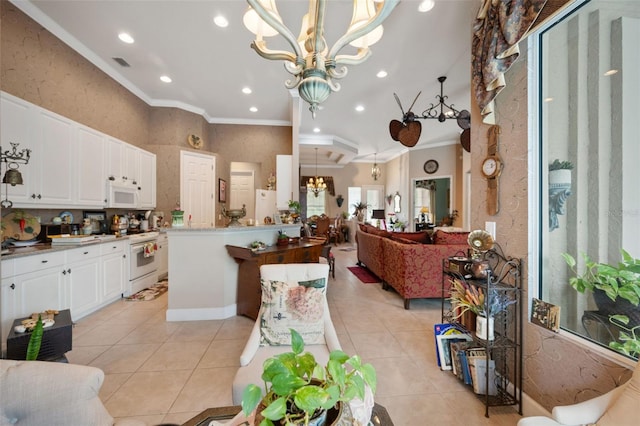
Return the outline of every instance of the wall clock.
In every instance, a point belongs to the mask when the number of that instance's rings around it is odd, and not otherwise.
[[[189,145],[196,149],[198,149],[202,148],[203,144],[203,139],[198,136],[192,134],[188,136],[188,141]]]
[[[488,129],[488,149],[487,156],[483,161],[481,167],[481,171],[483,175],[487,180],[487,214],[492,215],[498,214],[499,209],[499,178],[504,165],[498,153],[498,135],[500,132],[500,128],[497,124]]]
[[[423,168],[426,173],[431,174],[435,173],[438,170],[439,166],[438,162],[432,159],[425,162]]]

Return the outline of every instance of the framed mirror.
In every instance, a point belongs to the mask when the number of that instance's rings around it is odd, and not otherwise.
[[[394,197],[393,196],[394,209],[394,213],[396,213],[396,214],[401,212],[401,197],[399,193],[397,191]]]

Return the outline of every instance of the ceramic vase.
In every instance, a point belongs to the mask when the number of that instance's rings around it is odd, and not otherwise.
[[[494,335],[494,318],[492,317],[487,318],[483,316],[478,315],[476,318],[476,334],[478,338],[485,340],[494,340],[495,336]]]
[[[180,227],[184,226],[184,211],[174,210],[171,212],[172,218],[172,227]]]

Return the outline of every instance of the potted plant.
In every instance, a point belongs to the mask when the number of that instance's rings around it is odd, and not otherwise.
[[[617,315],[623,315],[628,317],[628,323],[633,327],[640,325],[640,310],[638,306],[640,302],[640,259],[635,259],[625,250],[621,249],[622,261],[615,265],[593,262],[587,254],[582,254],[585,264],[585,271],[581,274],[577,272],[575,258],[567,253],[561,254],[574,274],[569,280],[569,284],[577,291],[581,293],[588,291],[592,292],[597,306],[601,314],[608,316]]]
[[[375,393],[377,380],[375,370],[371,364],[363,364],[359,356],[355,355],[351,357],[339,350],[332,351],[327,366],[320,366],[310,352],[304,352],[304,342],[299,333],[291,329],[292,352],[279,354],[265,360],[262,376],[267,394],[262,397],[262,388],[254,384],[248,385],[243,392],[242,407],[244,414],[248,417],[257,407],[256,420],[262,416],[259,426],[288,425],[322,425],[322,418],[326,416],[327,411],[340,403],[347,403],[355,398],[365,401],[366,385]]]
[[[278,233],[276,245],[279,246],[289,245],[289,238],[287,234],[284,231],[280,230],[279,229]]]
[[[288,206],[291,213],[298,214],[300,214],[301,210],[301,204],[297,201],[293,200],[289,200],[288,202]]]
[[[359,202],[352,205],[353,206],[355,210],[354,211],[353,216],[356,216],[358,221],[362,222],[364,218],[364,213],[368,207],[368,204],[367,204],[363,202]]]
[[[450,300],[454,309],[454,319],[463,319],[467,311],[476,315],[475,321],[476,335],[480,338],[486,340],[494,340],[494,335],[493,330],[494,318],[496,315],[506,310],[509,305],[516,303],[516,299],[509,297],[508,293],[492,290],[487,294],[482,287],[459,279],[450,280],[451,285],[450,290]],[[472,328],[473,326],[467,318],[462,325],[466,328]]]

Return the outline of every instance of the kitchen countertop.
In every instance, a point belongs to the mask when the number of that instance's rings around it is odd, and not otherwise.
[[[93,241],[81,244],[58,245],[54,246],[50,243],[46,242],[39,243],[28,247],[14,247],[8,248],[9,252],[6,254],[4,249],[0,260],[6,260],[41,254],[67,250],[85,246],[101,244],[116,241],[128,239],[128,236],[119,237],[106,239],[101,239],[97,238]]]

